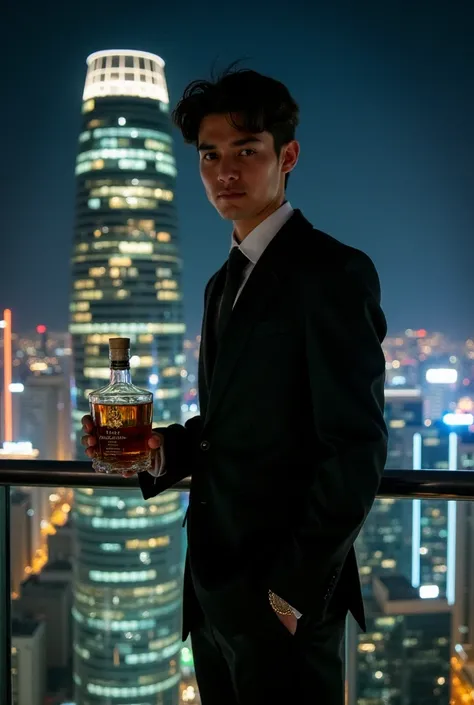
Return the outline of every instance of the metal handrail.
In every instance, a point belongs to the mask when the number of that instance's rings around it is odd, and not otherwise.
[[[77,488],[81,487],[127,489],[139,488],[137,477],[125,478],[118,475],[96,473],[92,471],[90,462],[84,461],[11,460],[0,460],[0,486],[23,486],[68,487]],[[418,499],[474,500],[474,471],[420,470],[385,470],[377,497]],[[186,491],[190,489],[190,478],[186,478],[175,485],[175,489]]]

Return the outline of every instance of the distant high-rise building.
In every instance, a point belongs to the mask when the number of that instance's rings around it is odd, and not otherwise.
[[[18,598],[21,583],[28,576],[26,569],[31,566],[33,556],[32,545],[32,525],[34,518],[31,513],[30,497],[25,493],[15,489],[12,493],[11,498],[11,521],[10,519],[12,541],[13,543],[11,553],[11,589],[14,596]]]
[[[88,393],[106,384],[109,377],[108,338],[123,335],[131,339],[133,382],[154,392],[154,423],[164,425],[181,421],[184,322],[182,309],[181,272],[175,192],[176,169],[173,154],[164,63],[159,57],[142,51],[101,51],[90,56],[83,98],[82,123],[76,169],[77,189],[70,332],[72,336],[75,371],[75,428],[88,410]],[[75,493],[74,518],[77,540],[74,582],[74,669],[76,705],[98,705],[112,701],[129,705],[176,705],[179,699],[182,560],[181,545],[182,510],[179,493],[171,492],[144,503],[140,491],[79,490]]]
[[[412,548],[414,524],[413,513],[414,503],[390,498],[376,499],[357,542],[357,549],[362,585],[367,598],[371,595],[373,576],[403,575],[411,580],[412,564]],[[419,388],[385,388],[385,419],[389,433],[386,469],[411,469],[421,467],[421,431],[424,427],[422,413],[423,402]]]
[[[39,452],[39,458],[50,460],[68,460],[72,459],[71,425],[70,381],[64,374],[39,374],[28,376],[23,382],[24,390],[20,393],[15,394],[15,401],[20,407],[19,415],[20,419],[18,434],[18,440],[29,440]]]
[[[456,589],[455,602],[453,608],[453,646],[462,648],[469,656],[468,660],[474,677],[474,655],[473,651],[474,645],[474,502],[458,502],[457,513],[456,572]]]
[[[176,168],[173,154],[168,95],[162,59],[145,51],[99,51],[90,56],[83,98],[82,121],[76,170],[77,185],[75,231],[72,261],[71,331],[73,344],[76,407],[75,411],[76,429],[82,415],[88,411],[88,393],[104,385],[109,378],[108,341],[110,337],[125,336],[131,338],[133,379],[135,384],[155,391],[154,420],[161,423],[179,422],[181,418],[181,378],[184,330],[181,283],[182,264],[179,250],[177,213],[175,204]]]
[[[42,620],[13,618],[12,623],[12,705],[43,705],[46,688],[46,639],[45,624]]]
[[[40,617],[46,623],[46,657],[47,667],[51,669],[66,669],[70,666],[72,653],[71,613],[72,607],[72,595],[71,584],[64,580],[48,580],[46,576],[38,575],[32,575],[22,583],[20,599],[13,602],[12,607],[14,616],[20,618],[36,619]]]
[[[421,381],[424,398],[424,414],[427,419],[434,421],[441,420],[446,413],[456,410],[456,402],[459,395],[458,390],[458,374],[459,360],[454,356],[447,357],[439,356],[434,360],[429,359],[421,366],[422,376]]]
[[[451,619],[450,608],[445,599],[423,599],[404,576],[391,576],[384,578],[375,578],[373,588],[373,603],[370,607],[366,633],[362,634],[353,620],[349,621],[347,650],[348,696],[348,705],[368,704],[373,705],[401,705],[405,704],[428,705],[449,705],[450,681],[450,639]]]

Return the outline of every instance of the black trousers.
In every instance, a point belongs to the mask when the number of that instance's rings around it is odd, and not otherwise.
[[[270,608],[259,622],[241,634],[225,635],[216,629],[205,616],[191,632],[195,669],[202,705],[344,705],[344,636],[347,611],[328,611],[322,623],[303,616],[299,619],[296,633],[292,635],[282,624]]]

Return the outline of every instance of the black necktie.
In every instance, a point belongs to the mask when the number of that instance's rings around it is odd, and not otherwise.
[[[242,277],[245,267],[249,264],[249,260],[237,246],[234,246],[231,251],[227,263],[226,277],[221,301],[217,329],[217,336],[219,341],[224,331],[228,324],[232,311],[233,306],[242,281]]]

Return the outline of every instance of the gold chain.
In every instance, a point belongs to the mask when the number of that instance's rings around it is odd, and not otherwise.
[[[268,592],[269,596],[269,600],[271,605],[273,609],[277,614],[284,615],[292,615],[294,614],[291,608],[287,602],[278,596],[270,590]]]

